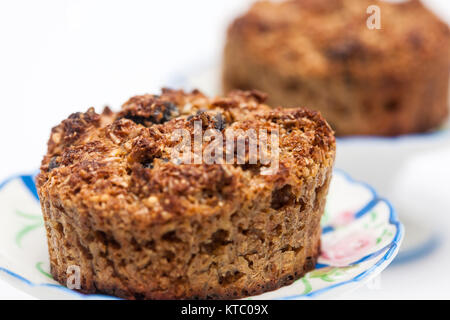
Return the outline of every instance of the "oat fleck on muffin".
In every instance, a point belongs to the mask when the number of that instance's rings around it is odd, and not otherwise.
[[[321,229],[320,224],[335,157],[335,141],[332,130],[318,112],[301,109],[272,109],[263,103],[265,95],[259,92],[233,92],[227,96],[210,99],[198,91],[190,92],[163,89],[162,95],[145,95],[133,97],[117,113],[107,109],[98,115],[91,107],[87,112],[73,114],[53,129],[37,180],[37,186],[45,221],[50,257],[51,272],[55,279],[65,285],[69,275],[68,266],[79,265],[81,273],[81,293],[103,293],[129,299],[211,299],[238,298],[265,292],[293,282],[314,267],[319,253]],[[271,174],[260,174],[268,166],[260,161],[252,164],[244,163],[183,164],[172,157],[177,142],[172,139],[176,129],[184,129],[193,137],[195,133],[195,123],[199,123],[203,133],[212,128],[220,132],[235,129],[278,128],[278,169]],[[205,140],[202,146],[204,151],[210,144]]]
[[[321,112],[338,135],[395,135],[427,131],[437,127],[446,120],[448,113],[448,99],[450,56],[450,28],[416,0],[396,3],[374,0],[292,0],[279,2],[258,1],[247,13],[235,20],[229,28],[223,63],[223,87],[225,92],[234,89],[257,89],[269,93],[268,104],[274,106],[281,105],[287,107],[302,105]],[[381,29],[368,29],[367,24],[367,8],[372,5],[379,5]]]

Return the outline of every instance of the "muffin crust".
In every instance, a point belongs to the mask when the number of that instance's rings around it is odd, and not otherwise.
[[[75,113],[53,129],[37,180],[37,185],[47,232],[52,276],[65,286],[68,277],[67,268],[74,264],[81,269],[81,292],[110,294],[129,299],[237,298],[262,293],[292,282],[314,267],[319,252],[321,228],[320,223],[335,155],[335,142],[332,130],[319,113],[302,109],[272,109],[263,103],[265,95],[256,91],[249,92],[235,91],[227,96],[210,99],[196,90],[190,93],[164,88],[161,95],[145,95],[133,97],[116,113],[107,108],[99,115],[92,108],[84,113]],[[203,131],[212,128],[224,132],[228,129],[279,128],[279,169],[272,175],[260,175],[265,165],[259,162],[255,164],[179,164],[171,156],[176,143],[170,138],[175,129],[187,129],[193,136],[195,120],[201,122]]]

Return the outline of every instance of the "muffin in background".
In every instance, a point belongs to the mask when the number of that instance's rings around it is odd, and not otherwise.
[[[329,122],[338,135],[384,135],[389,136],[427,131],[437,127],[446,120],[448,113],[448,102],[450,51],[450,34],[448,26],[416,0],[396,3],[373,0],[293,0],[281,2],[256,2],[248,12],[234,21],[229,28],[224,54],[223,69],[223,89],[226,93],[232,89],[257,89],[269,93],[268,104],[275,106],[282,105],[286,107],[303,106],[320,111]],[[380,7],[381,29],[369,29],[366,23],[371,14],[365,12],[370,5],[376,5]]]

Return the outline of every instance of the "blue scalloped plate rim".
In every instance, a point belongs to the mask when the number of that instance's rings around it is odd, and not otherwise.
[[[374,188],[367,183],[356,180],[345,172],[339,169],[334,169],[334,172],[342,175],[348,182],[362,186],[371,193],[372,199],[354,215],[357,219],[362,217],[372,208],[380,202],[384,202],[388,207],[390,211],[389,216],[389,223],[395,227],[396,232],[392,241],[387,245],[381,249],[366,256],[348,265],[357,264],[374,258],[379,255],[387,249],[387,250],[373,266],[349,280],[340,282],[308,293],[288,296],[277,298],[277,300],[289,300],[303,298],[310,298],[318,296],[337,288],[345,285],[362,281],[379,269],[384,263],[388,262],[399,247],[404,235],[404,228],[402,224],[398,219],[396,211],[387,199],[379,197]],[[102,299],[123,300],[113,296],[93,294],[83,294],[60,285],[54,284],[43,284],[35,283],[8,269],[0,266],[0,272],[3,272],[31,287],[49,287],[61,290],[77,298],[86,299]],[[37,191],[34,182],[37,172],[31,174],[22,174],[11,176],[0,183],[0,190],[10,182],[16,179],[20,179],[29,192],[31,193],[36,201],[39,201]],[[322,227],[322,234],[330,232],[334,229],[329,226]],[[329,265],[322,264],[317,264],[316,269],[327,267]]]

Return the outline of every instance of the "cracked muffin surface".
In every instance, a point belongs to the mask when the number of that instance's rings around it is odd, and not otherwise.
[[[335,142],[332,130],[319,113],[302,109],[272,109],[264,104],[265,95],[257,91],[236,91],[224,97],[208,98],[197,90],[187,93],[180,90],[163,89],[161,95],[144,95],[131,97],[117,113],[107,108],[98,115],[92,107],[84,113],[74,113],[52,130],[37,182],[37,186],[46,225],[52,276],[64,285],[68,279],[67,268],[73,265],[81,267],[81,292],[110,294],[130,299],[236,298],[262,293],[292,282],[314,267],[319,251],[321,229],[320,225],[335,155]],[[184,129],[192,138],[196,134],[196,122],[204,135],[210,128],[225,134],[230,130],[266,129],[269,139],[276,128],[279,140],[277,151],[278,169],[268,173],[269,165],[257,159],[256,163],[249,163],[246,152],[243,163],[183,163],[172,157],[179,141],[172,138],[176,129]],[[204,140],[201,147],[203,153],[214,140]]]
[[[394,3],[376,0],[290,0],[286,1],[260,1],[253,5],[248,12],[234,21],[229,27],[223,61],[223,88],[226,93],[232,89],[257,89],[269,93],[268,105],[290,107],[302,105],[321,112],[338,135],[395,135],[426,131],[437,127],[446,120],[448,113],[448,99],[450,56],[450,33],[448,25],[441,21],[417,0]],[[366,10],[373,5],[379,6],[381,29],[369,29],[366,24],[370,16]]]

